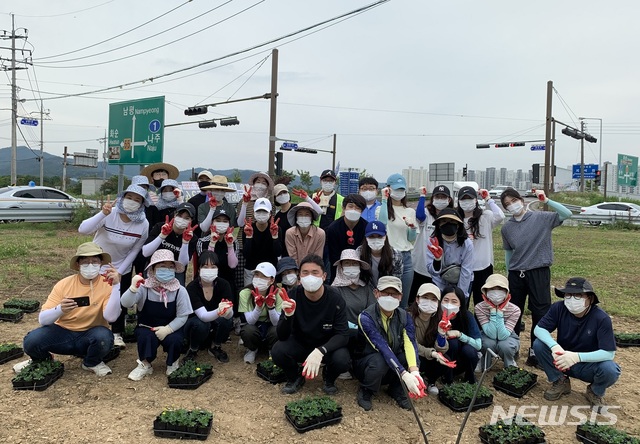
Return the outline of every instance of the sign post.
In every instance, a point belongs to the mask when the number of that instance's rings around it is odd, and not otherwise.
[[[598,164],[584,164],[584,179],[595,179],[598,169]],[[572,179],[580,179],[581,175],[580,174],[580,164],[572,164]]]
[[[638,163],[638,157],[622,154],[618,154],[617,184],[620,186],[633,187],[637,187]]]

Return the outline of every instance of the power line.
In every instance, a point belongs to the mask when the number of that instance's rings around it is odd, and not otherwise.
[[[104,5],[111,3],[116,0],[110,0],[103,3],[87,8],[75,11],[64,13],[52,15],[27,15],[13,14],[19,17],[34,18],[49,18],[60,17],[62,16],[75,14],[97,8]]]
[[[226,84],[221,87],[208,96],[197,103],[196,106],[206,101],[244,75],[252,69],[257,66],[256,70],[249,77],[231,96],[225,100],[229,100],[248,82],[262,66],[270,56],[269,55],[257,63],[252,66],[248,69]]]

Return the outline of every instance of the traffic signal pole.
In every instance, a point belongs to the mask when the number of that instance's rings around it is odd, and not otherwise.
[[[584,161],[584,138],[582,138],[581,141],[581,152],[580,173],[580,191],[583,192],[585,191],[585,187],[584,168],[585,168]],[[584,121],[580,120],[581,128],[581,132],[584,133]]]
[[[270,177],[274,177],[275,170],[274,166],[274,162],[276,150],[275,148],[276,136],[276,122],[277,100],[277,86],[278,64],[278,50],[273,48],[272,55],[271,91],[270,104],[270,119],[269,136],[268,163],[269,167],[268,174]]]
[[[551,150],[549,149],[551,146],[551,129],[553,121],[552,112],[552,102],[553,82],[548,80],[547,85],[546,119],[545,132],[545,158],[544,181],[544,190],[545,194],[550,194],[550,176],[551,154]]]

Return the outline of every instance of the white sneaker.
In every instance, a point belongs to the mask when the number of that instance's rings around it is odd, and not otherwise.
[[[167,365],[166,374],[168,376],[179,368],[180,364],[180,363],[179,359],[172,364],[168,366]]]
[[[253,364],[255,361],[256,356],[257,354],[257,350],[247,350],[247,351],[244,356],[244,362],[249,364]]]
[[[112,371],[104,362],[100,362],[100,363],[93,367],[88,367],[83,364],[81,365],[82,369],[87,370],[93,371],[96,375],[101,377],[112,373]]]
[[[427,392],[429,395],[436,396],[439,394],[439,390],[435,384],[429,384],[427,388]]]
[[[121,334],[117,333],[115,333],[113,334],[114,340],[114,347],[125,348],[126,348],[126,344],[123,339]]]
[[[27,359],[29,360],[25,360],[18,363],[13,366],[13,371],[16,373],[20,373],[25,367],[29,365],[32,361],[31,359]]]
[[[134,381],[138,381],[144,378],[144,377],[153,373],[153,367],[149,364],[145,364],[141,361],[137,359],[138,366],[133,370],[132,370],[128,376],[128,378]]]
[[[483,359],[481,358],[478,362],[474,370],[475,373],[482,373],[483,371]]]
[[[349,380],[354,379],[349,371],[343,373],[338,376],[338,379],[345,380]]]

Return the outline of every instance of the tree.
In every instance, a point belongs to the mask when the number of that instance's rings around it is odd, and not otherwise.
[[[368,173],[367,174],[366,168],[362,170],[359,175],[359,179],[362,179],[366,177],[373,177],[373,175]]]
[[[295,178],[295,174],[291,171],[289,171],[283,170],[282,174],[280,176],[276,176],[274,179],[274,183],[277,184],[283,184],[288,186]]]
[[[239,169],[235,168],[233,172],[233,175],[227,178],[229,182],[242,183],[242,177]]]
[[[300,170],[296,170],[299,177],[300,182],[304,188],[308,191],[310,190],[313,184],[313,180],[311,176],[309,171]]]
[[[115,196],[118,191],[118,176],[115,175],[106,180],[100,188],[100,192],[104,195],[110,195]],[[126,177],[124,177],[124,188],[128,187],[132,181]]]

